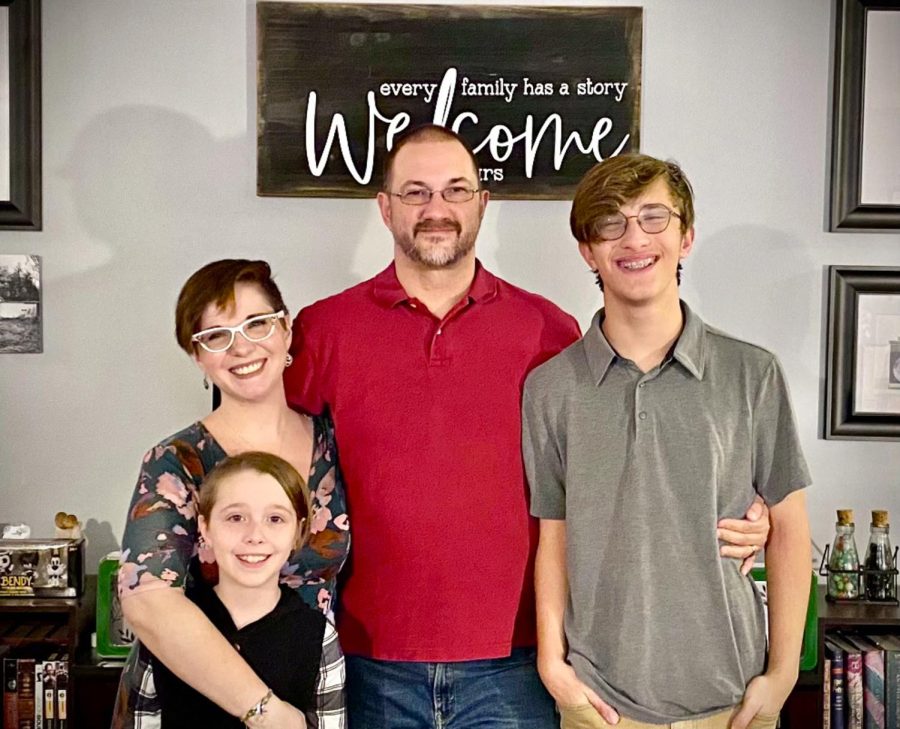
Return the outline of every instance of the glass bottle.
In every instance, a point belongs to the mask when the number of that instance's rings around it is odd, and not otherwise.
[[[872,510],[871,535],[866,552],[864,565],[867,570],[878,570],[874,572],[865,572],[865,592],[867,600],[878,601],[896,601],[896,583],[895,576],[889,572],[894,569],[894,559],[889,537],[889,531],[888,512],[883,510]]]
[[[827,591],[830,597],[838,599],[857,599],[860,594],[859,567],[860,565],[855,540],[855,528],[852,509],[837,510],[836,532],[829,560],[829,573]]]

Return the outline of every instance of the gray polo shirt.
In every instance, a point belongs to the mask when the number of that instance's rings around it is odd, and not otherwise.
[[[742,517],[758,492],[770,506],[811,482],[800,447],[784,376],[774,354],[708,327],[682,302],[685,322],[672,356],[646,374],[614,352],[601,332],[602,309],[583,338],[531,373],[526,382],[523,403],[523,446],[535,517],[566,520],[569,594],[565,618],[568,658],[579,678],[630,719],[662,724],[712,713],[739,703],[748,682],[765,669],[765,626],[762,604],[751,578],[740,576],[740,561],[720,557],[715,523],[722,517]]]

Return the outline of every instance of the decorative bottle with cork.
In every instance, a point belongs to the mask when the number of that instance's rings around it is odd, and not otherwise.
[[[865,598],[872,601],[897,601],[895,576],[891,572],[894,568],[894,559],[889,537],[889,531],[888,512],[884,510],[872,510],[871,534],[866,553],[864,565],[867,571],[865,575]]]
[[[829,570],[827,589],[828,596],[837,599],[858,599],[860,594],[859,568],[860,564],[855,541],[855,528],[852,509],[837,510],[836,532],[828,564]]]

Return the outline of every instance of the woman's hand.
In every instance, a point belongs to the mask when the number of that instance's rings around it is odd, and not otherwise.
[[[262,715],[249,719],[245,725],[250,729],[307,729],[307,724],[304,715],[294,706],[274,696],[266,703],[265,711]]]

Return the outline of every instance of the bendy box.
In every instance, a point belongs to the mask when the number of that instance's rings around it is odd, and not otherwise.
[[[45,597],[62,598],[77,597],[84,593],[84,574],[85,544],[83,538],[75,539],[0,539],[0,597]]]

